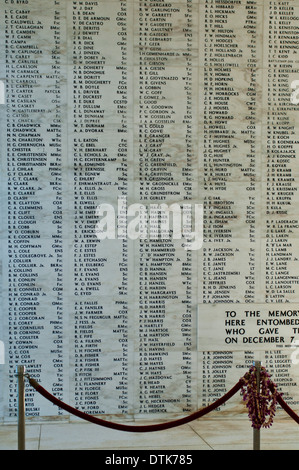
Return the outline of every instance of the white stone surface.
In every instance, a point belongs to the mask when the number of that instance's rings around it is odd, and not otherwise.
[[[85,412],[123,419],[158,420],[189,413],[216,400],[235,384],[257,358],[253,343],[236,350],[223,343],[225,311],[245,304],[253,310],[275,306],[278,321],[285,319],[284,310],[292,310],[292,322],[285,324],[293,348],[263,350],[262,361],[295,411],[299,407],[297,353],[299,283],[298,278],[299,247],[298,188],[298,109],[296,85],[299,75],[299,64],[297,43],[299,0],[286,3],[264,1],[216,2],[197,1],[161,2],[84,0],[46,2],[31,0],[23,4],[0,0],[0,82],[6,85],[5,104],[0,104],[1,210],[1,296],[0,337],[5,347],[5,364],[0,365],[0,422],[15,424],[17,416],[17,389],[14,371],[19,362],[52,394]],[[131,207],[135,204],[148,208],[147,216],[153,204],[179,204],[182,209],[203,205],[203,246],[197,250],[186,250],[186,238],[166,240],[154,237],[160,229],[142,219],[138,210],[130,218],[118,211],[120,196]],[[26,387],[26,406],[28,418],[66,415]],[[122,226],[115,239],[99,239],[96,234],[97,223],[105,233],[103,203],[113,208]],[[226,404],[223,412],[242,410],[239,402]],[[135,228],[136,239],[124,235],[124,228]],[[146,239],[140,239],[142,222],[150,231]],[[222,312],[223,318],[213,317],[213,310]],[[264,339],[265,332],[253,333]],[[199,332],[204,322],[204,338]]]

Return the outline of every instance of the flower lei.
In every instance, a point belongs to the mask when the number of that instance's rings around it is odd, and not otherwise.
[[[259,430],[261,427],[268,428],[272,425],[276,410],[277,402],[277,386],[270,380],[270,376],[267,372],[264,367],[261,367],[260,374],[260,393],[257,392],[256,367],[252,366],[248,373],[247,372],[243,378],[243,384],[241,390],[241,394],[243,395],[243,399],[248,409],[248,415],[252,422],[252,427]],[[271,384],[272,391],[269,386]]]

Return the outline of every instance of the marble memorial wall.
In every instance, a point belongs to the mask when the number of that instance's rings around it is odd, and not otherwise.
[[[118,1],[48,0],[1,0],[0,32],[1,236],[2,249],[0,339],[0,413],[2,421],[16,421],[17,411],[16,365],[20,364],[54,396],[88,413],[154,419],[186,414],[215,400],[228,391],[258,358],[272,375],[288,404],[298,410],[299,281],[298,140],[299,82],[299,1],[253,0]],[[26,407],[28,417],[66,415],[27,386]],[[245,411],[238,398],[219,409]],[[169,221],[168,234],[161,231]],[[175,231],[179,220],[181,232]]]

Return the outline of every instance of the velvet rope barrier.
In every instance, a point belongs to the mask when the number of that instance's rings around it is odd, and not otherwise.
[[[101,426],[128,432],[148,432],[159,431],[179,426],[188,423],[205,415],[222,405],[240,390],[243,384],[243,378],[228,392],[222,397],[212,404],[185,417],[173,421],[150,425],[128,425],[107,421],[85,413],[70,406],[61,401],[52,395],[45,389],[34,379],[32,379],[27,373],[27,377],[31,386],[40,394],[57,406],[74,415],[85,420]]]
[[[277,394],[277,401],[287,414],[298,424],[299,424],[299,417],[287,404],[283,399],[281,394]],[[273,383],[270,383],[269,386],[271,390],[272,392],[274,388],[274,387]]]

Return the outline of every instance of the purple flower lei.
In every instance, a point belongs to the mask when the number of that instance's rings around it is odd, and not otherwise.
[[[248,373],[243,378],[243,384],[241,390],[241,394],[248,409],[248,415],[251,420],[253,428],[257,429],[264,428],[268,428],[272,425],[276,410],[277,402],[277,386],[270,380],[270,376],[267,372],[264,367],[261,367],[260,374],[260,393],[257,392],[256,367],[252,366]],[[269,386],[271,384],[272,392]]]

